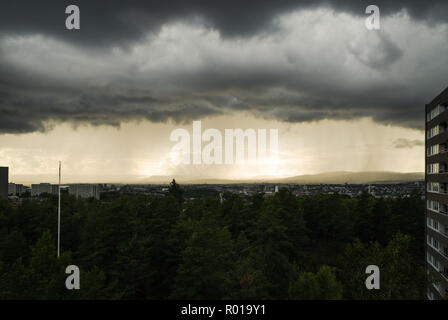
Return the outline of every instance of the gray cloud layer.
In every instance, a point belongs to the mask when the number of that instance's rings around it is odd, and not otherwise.
[[[403,138],[399,138],[394,141],[394,147],[398,149],[401,149],[406,148],[406,149],[415,147],[416,146],[424,146],[424,141],[420,140],[412,140]]]
[[[170,21],[190,19],[197,17],[202,17],[209,27],[217,28],[223,36],[247,36],[271,28],[272,19],[276,16],[297,9],[307,9],[325,6],[364,17],[364,10],[372,1],[338,0],[248,0],[242,1],[238,0],[216,1],[192,0],[157,1],[83,0],[74,1],[64,0],[49,0],[43,1],[17,0],[4,2],[0,14],[0,30],[7,33],[43,33],[59,37],[69,41],[80,41],[95,46],[107,44],[119,45],[141,38],[150,30],[156,31],[162,25]],[[405,8],[413,18],[425,20],[431,22],[448,21],[448,4],[443,0],[426,1],[422,0],[399,0],[395,1],[377,0],[374,4],[380,7],[382,14],[393,14]],[[72,4],[76,4],[81,8],[83,32],[67,33],[64,27],[64,16],[60,14],[65,12],[65,7]]]
[[[0,133],[21,133],[47,130],[57,121],[83,122],[118,126],[123,120],[146,119],[157,122],[174,121],[179,122],[235,111],[248,111],[258,116],[292,122],[311,121],[323,119],[352,119],[368,116],[381,123],[422,128],[422,111],[424,104],[447,85],[448,48],[446,44],[448,8],[444,1],[377,1],[383,15],[383,30],[376,32],[363,30],[364,9],[370,3],[361,1],[290,1],[76,1],[81,9],[81,31],[66,31],[64,27],[66,1],[16,1],[4,4],[0,13]],[[410,17],[396,14],[405,8]]]

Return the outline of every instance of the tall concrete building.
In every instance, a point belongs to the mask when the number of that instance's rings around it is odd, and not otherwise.
[[[428,279],[427,297],[432,300],[439,299],[443,296],[448,295],[448,173],[448,87],[426,106],[426,130],[425,157],[426,207],[425,213],[426,223],[425,233],[426,249],[426,260]]]
[[[31,195],[34,196],[38,196],[45,193],[56,195],[58,194],[58,185],[54,185],[47,183],[42,183],[38,184],[32,184],[31,187]]]
[[[85,198],[94,198],[99,200],[100,198],[99,189],[99,185],[91,184],[71,184],[73,185],[69,185],[69,194],[74,195],[77,199],[78,197]]]
[[[24,191],[24,187],[23,184],[9,183],[8,186],[8,194],[14,196],[21,196]]]
[[[7,167],[0,167],[0,197],[8,197],[8,182],[9,176],[8,178],[9,172],[9,168]]]

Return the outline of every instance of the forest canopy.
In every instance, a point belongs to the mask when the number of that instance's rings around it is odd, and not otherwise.
[[[296,196],[284,188],[270,198],[260,193],[247,198],[234,194],[220,202],[219,198],[211,196],[185,201],[182,188],[173,181],[166,196],[124,195],[107,201],[78,199],[64,193],[62,199],[61,256],[56,258],[57,220],[57,198],[49,195],[40,199],[28,199],[15,208],[6,200],[0,198],[0,299],[422,299],[425,295],[423,199],[417,191],[406,197],[388,198],[374,198],[366,192],[355,198],[337,194],[306,196]],[[65,286],[65,268],[70,264],[78,265],[81,275],[81,290],[67,290]],[[365,267],[377,264],[381,272],[381,290],[367,290],[365,286]]]

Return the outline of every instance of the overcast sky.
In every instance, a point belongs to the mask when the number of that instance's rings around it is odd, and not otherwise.
[[[365,9],[371,2],[357,1],[185,1],[2,1],[0,13],[0,164],[11,166],[11,180],[26,181],[41,179],[51,180],[59,158],[64,161],[67,174],[82,180],[141,178],[157,175],[213,176],[236,178],[243,172],[250,177],[268,172],[280,176],[341,170],[423,171],[424,105],[448,86],[448,2],[442,1],[375,1],[381,11],[381,30],[367,30]],[[277,169],[222,167],[176,167],[167,162],[170,147],[169,134],[176,127],[191,128],[192,120],[202,120],[205,126],[216,128],[279,128],[280,157]],[[65,30],[65,6],[76,3],[81,9],[81,30]]]

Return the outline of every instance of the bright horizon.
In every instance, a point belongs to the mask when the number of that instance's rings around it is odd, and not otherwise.
[[[171,149],[176,143],[169,141],[170,132],[177,128],[183,128],[192,133],[192,123],[182,125],[170,124],[156,124],[146,121],[125,123],[119,128],[104,126],[83,126],[75,128],[67,124],[58,125],[47,132],[0,136],[0,143],[3,147],[0,151],[1,166],[10,166],[10,182],[26,184],[44,182],[53,183],[57,181],[57,161],[62,160],[64,181],[94,183],[139,183],[158,176],[176,178],[180,181],[203,179],[250,180],[262,177],[280,178],[339,171],[362,172],[368,171],[411,172],[424,172],[424,148],[422,140],[423,132],[415,129],[380,125],[366,118],[352,121],[329,120],[307,123],[285,123],[270,120],[253,118],[243,114],[237,116],[220,116],[202,120],[203,131],[207,128],[216,128],[224,132],[224,128],[279,128],[279,154],[278,163],[218,165],[174,165],[170,157]]]

